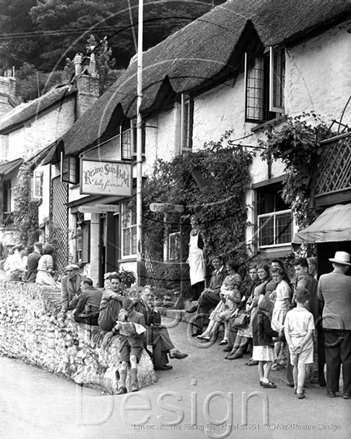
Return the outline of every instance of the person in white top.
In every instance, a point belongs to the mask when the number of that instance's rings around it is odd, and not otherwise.
[[[192,300],[197,300],[204,289],[205,273],[206,275],[205,252],[204,250],[205,246],[205,240],[203,235],[200,230],[197,218],[193,215],[191,218],[191,223],[192,229],[190,233],[188,262],[189,266],[190,281],[191,287],[192,296]]]
[[[4,265],[5,272],[9,279],[9,281],[22,281],[24,273],[26,273],[26,262],[24,258],[25,256],[25,247],[22,245],[17,245],[12,248],[13,254],[8,257]]]
[[[287,313],[284,324],[284,331],[286,340],[288,344],[290,355],[290,363],[294,366],[293,373],[295,393],[299,399],[305,398],[304,389],[304,385],[306,374],[306,364],[313,364],[313,345],[314,319],[312,313],[307,310],[308,303],[310,298],[308,291],[304,288],[297,288],[295,296],[295,300],[298,305]]]

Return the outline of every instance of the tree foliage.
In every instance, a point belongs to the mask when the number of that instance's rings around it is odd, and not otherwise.
[[[0,53],[2,57],[2,68],[15,66],[19,69],[24,62],[32,64],[38,69],[48,71],[63,69],[67,57],[72,58],[76,52],[84,52],[85,44],[88,37],[93,34],[97,41],[102,41],[106,35],[112,51],[112,56],[117,62],[116,67],[120,69],[126,67],[130,59],[136,52],[136,43],[138,23],[138,6],[139,0],[27,0],[0,0],[0,28],[3,35],[0,41]],[[194,1],[144,0],[144,50],[148,49],[191,21],[207,12],[213,5],[223,3],[225,0],[212,0]]]
[[[285,202],[290,205],[298,225],[301,228],[305,228],[315,220],[315,214],[313,208],[310,203],[312,186],[317,163],[322,151],[320,141],[332,135],[324,122],[320,120],[319,116],[312,112],[303,114],[295,117],[287,117],[283,127],[266,133],[267,140],[260,143],[265,149],[262,157],[267,160],[281,160],[285,166],[285,171],[287,174],[282,192],[282,196]]]
[[[18,183],[15,188],[14,193],[14,198],[15,202],[14,209],[14,219],[17,229],[19,232],[19,241],[26,246],[31,246],[39,239],[38,211],[37,202],[31,202],[31,180],[32,174],[31,167],[24,163],[20,168],[18,174]]]

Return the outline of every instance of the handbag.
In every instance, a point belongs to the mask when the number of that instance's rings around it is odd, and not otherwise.
[[[239,315],[235,318],[233,323],[233,327],[240,328],[245,328],[249,323],[249,315],[245,314],[247,313],[242,313],[244,314]]]

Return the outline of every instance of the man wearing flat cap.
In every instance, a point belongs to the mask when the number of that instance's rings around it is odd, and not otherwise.
[[[80,288],[82,278],[79,272],[79,266],[74,264],[70,264],[66,266],[65,271],[66,275],[62,277],[61,284],[61,296],[62,310],[63,312],[74,309],[78,303],[78,297],[81,291]]]
[[[340,368],[343,363],[343,399],[351,399],[351,277],[345,274],[350,265],[350,254],[342,251],[338,251],[333,258],[329,258],[334,269],[331,273],[321,275],[318,285],[318,296],[320,300],[324,302],[322,321],[322,325],[325,336],[325,352],[327,368],[327,393],[328,397],[336,397],[336,392],[339,391]]]

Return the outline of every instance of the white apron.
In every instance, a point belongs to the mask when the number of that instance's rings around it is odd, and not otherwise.
[[[191,285],[201,282],[205,280],[205,263],[204,254],[203,250],[198,247],[198,237],[199,233],[195,235],[190,235],[189,250],[189,255],[188,259],[190,270],[190,281]]]

